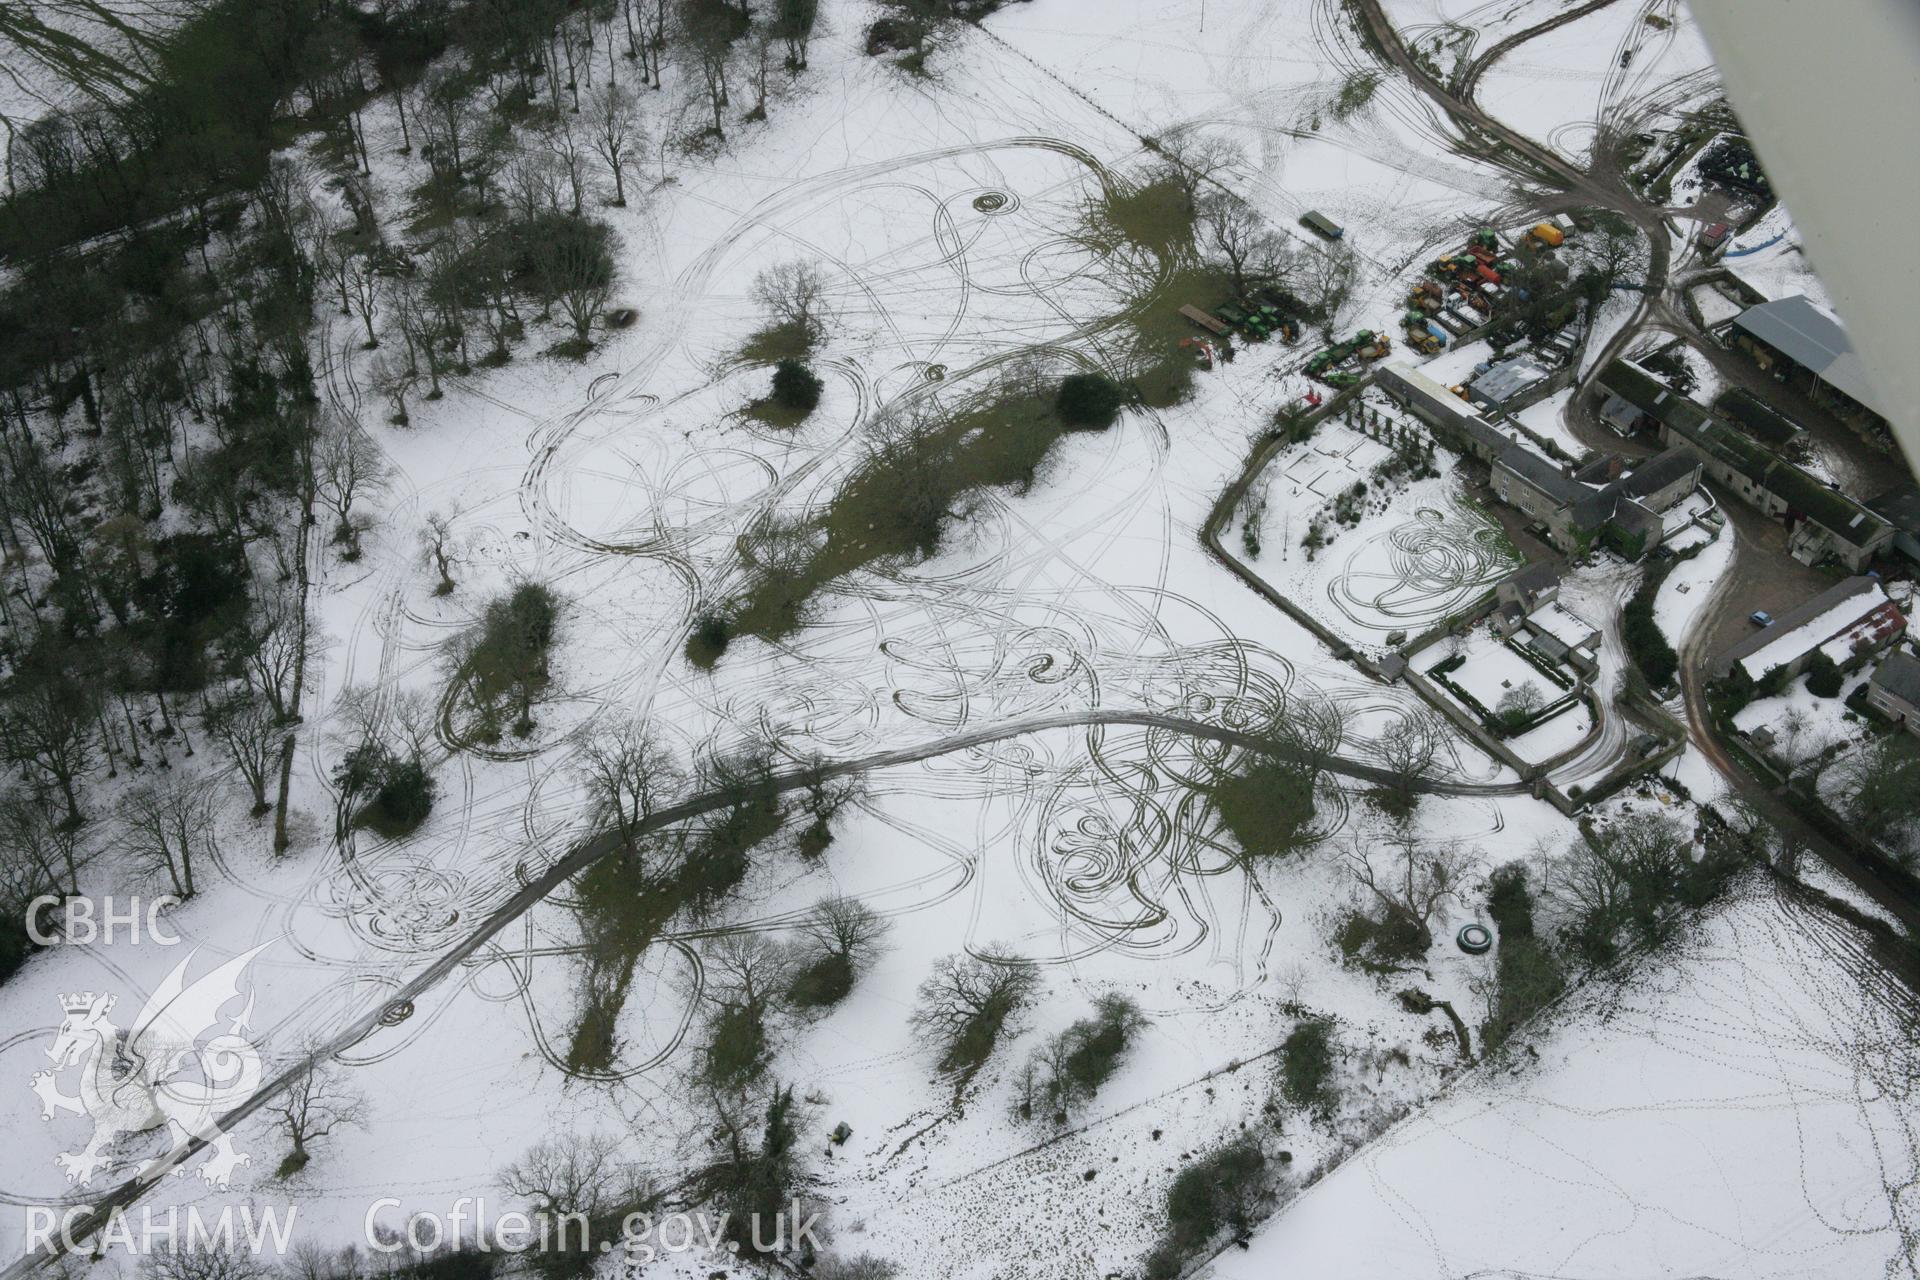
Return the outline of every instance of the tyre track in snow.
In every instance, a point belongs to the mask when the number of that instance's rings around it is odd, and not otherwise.
[[[383,1028],[389,1010],[404,1003],[414,1005],[474,956],[493,945],[496,937],[584,870],[617,850],[619,841],[607,833],[582,842],[492,911],[460,942],[382,1001],[266,1082],[241,1104],[221,1114],[179,1151],[154,1160],[133,1177],[99,1198],[68,1235],[79,1242],[106,1228],[113,1215],[138,1202],[219,1136],[265,1109],[315,1064],[348,1052]],[[1158,728],[1265,754],[1291,755],[1284,748],[1245,732],[1154,712],[1093,710],[1055,715],[984,728],[929,743],[809,769],[793,769],[774,775],[768,784],[774,795],[800,790],[823,780],[833,780],[925,761],[1042,732],[1106,725]],[[635,835],[644,835],[724,809],[731,802],[727,793],[714,791],[659,810],[638,824]],[[1476,784],[1432,780],[1417,784],[1422,793],[1442,795],[1515,795],[1525,793],[1524,784]],[[68,1251],[58,1239],[49,1250],[20,1257],[0,1273],[0,1280],[20,1280],[56,1263]],[[1325,763],[1327,772],[1375,784],[1388,780],[1387,770],[1342,757]]]

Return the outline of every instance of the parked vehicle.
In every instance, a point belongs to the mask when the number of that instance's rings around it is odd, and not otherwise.
[[[1772,625],[1774,621],[1769,613],[1763,610],[1757,610],[1750,614],[1750,621],[1756,625],[1764,628]]]

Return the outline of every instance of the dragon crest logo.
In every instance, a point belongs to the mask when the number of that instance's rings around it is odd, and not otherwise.
[[[164,1127],[171,1143],[155,1163],[168,1161],[197,1139],[206,1140],[208,1156],[197,1172],[210,1186],[225,1189],[236,1169],[252,1160],[234,1149],[231,1136],[218,1130],[215,1118],[250,1096],[263,1077],[260,1051],[246,1036],[254,1002],[250,989],[239,1012],[223,1017],[227,1005],[242,998],[241,982],[252,961],[270,942],[240,955],[189,982],[187,976],[198,950],[181,961],[150,996],[129,1028],[121,1029],[110,1017],[117,999],[111,995],[86,992],[61,996],[63,1019],[48,1054],[55,1067],[35,1073],[31,1084],[47,1121],[64,1112],[93,1119],[91,1139],[80,1149],[55,1156],[68,1181],[86,1187],[102,1169],[133,1158],[125,1149],[139,1136]],[[61,1079],[77,1071],[77,1093],[64,1091]]]

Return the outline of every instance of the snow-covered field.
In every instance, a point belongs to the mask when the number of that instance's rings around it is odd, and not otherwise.
[[[1613,4],[1538,35],[1493,64],[1481,80],[1476,97],[1480,104],[1524,133],[1572,157],[1583,157],[1590,151],[1599,123],[1648,125],[1665,122],[1672,114],[1701,105],[1718,91],[1705,44],[1675,0],[1655,3]]]
[[[892,922],[886,956],[830,1015],[776,1020],[771,1074],[802,1098],[810,1183],[843,1252],[885,1255],[911,1279],[1130,1276],[1162,1230],[1165,1191],[1185,1161],[1251,1126],[1284,1143],[1298,1172],[1340,1166],[1214,1274],[1651,1274],[1868,1274],[1904,1246],[1913,1154],[1903,1046],[1833,940],[1756,894],[1719,913],[1684,957],[1650,957],[1599,1019],[1577,992],[1537,1044],[1540,1066],[1465,1075],[1449,1024],[1396,998],[1412,984],[1479,1023],[1498,959],[1455,949],[1455,930],[1484,918],[1484,873],[1573,838],[1575,828],[1501,765],[1450,734],[1409,827],[1421,848],[1456,854],[1466,877],[1430,922],[1437,945],[1421,963],[1377,976],[1345,962],[1329,938],[1362,897],[1347,862],[1394,829],[1351,779],[1322,784],[1312,855],[1250,863],[1200,791],[1228,755],[1216,740],[1102,712],[1242,730],[1291,701],[1323,698],[1339,712],[1346,760],[1377,763],[1383,732],[1423,704],[1335,657],[1203,551],[1199,529],[1280,405],[1302,393],[1308,347],[1245,346],[1180,404],[1066,438],[1030,489],[981,494],[932,559],[847,574],[818,595],[804,626],[775,642],[738,638],[711,673],[682,654],[695,617],[741,587],[743,535],[829,506],[892,411],[925,397],[950,408],[1022,359],[1048,374],[1115,365],[1137,263],[1078,234],[1086,208],[1153,160],[1143,136],[1231,138],[1246,158],[1219,176],[1287,234],[1310,207],[1347,224],[1362,270],[1342,327],[1391,327],[1414,265],[1514,199],[1509,178],[1461,156],[1435,107],[1391,75],[1349,119],[1328,107],[1368,57],[1339,5],[1325,0],[1035,0],[958,36],[923,81],[861,54],[864,5],[829,3],[807,76],[725,152],[648,163],[648,198],[604,211],[622,246],[616,304],[641,313],[578,364],[526,350],[508,367],[455,379],[403,429],[386,425],[357,321],[332,316],[318,362],[332,406],[366,422],[393,473],[357,564],[327,554],[315,582],[320,633],[295,789],[296,847],[276,859],[264,828],[231,808],[201,893],[170,918],[187,947],[54,948],[1,988],[0,1201],[79,1204],[153,1153],[130,1150],[90,1188],[70,1185],[54,1159],[87,1137],[83,1118],[45,1119],[29,1085],[71,992],[111,992],[133,1007],[195,946],[201,967],[254,948],[250,1034],[276,1068],[370,1016],[364,1036],[338,1054],[369,1109],[287,1180],[273,1174],[286,1145],[269,1113],[240,1121],[232,1187],[169,1179],[155,1204],[298,1204],[306,1239],[354,1244],[376,1199],[389,1222],[501,1190],[500,1169],[552,1134],[608,1133],[661,1183],[711,1149],[691,1072],[705,963],[725,935],[788,939],[811,903],[852,895]],[[862,774],[822,859],[775,840],[716,914],[675,924],[644,952],[619,1016],[608,1070],[569,1072],[584,950],[571,887],[528,905],[408,1002],[388,1003],[589,833],[579,754],[590,737],[639,717],[685,762],[753,741],[777,743],[779,767],[921,751]],[[1517,563],[1497,524],[1466,500],[1450,454],[1308,559],[1299,545],[1309,518],[1389,455],[1378,441],[1331,421],[1264,471],[1257,574],[1366,652],[1474,601]],[[554,678],[531,735],[486,746],[439,735],[435,814],[406,839],[331,834],[348,695],[444,690],[447,641],[514,583],[546,582],[564,599]],[[1482,81],[1481,102],[1573,155],[1596,113],[1654,95],[1668,111],[1702,92],[1693,28],[1665,3],[1608,9],[1526,45]],[[983,1073],[957,1093],[909,1016],[937,958],[997,947],[1032,960],[1044,986]],[[797,430],[772,429],[746,413],[768,376],[738,355],[758,321],[755,273],[796,257],[821,265],[831,312],[821,407]],[[1067,1126],[1013,1115],[1019,1064],[1106,993],[1134,998],[1150,1022],[1119,1072]],[[1325,1117],[1273,1106],[1275,1046],[1309,1013],[1336,1022],[1343,1104]],[[1555,6],[1395,0],[1395,21],[1479,28],[1474,51],[1554,15]],[[1503,648],[1483,646],[1456,677],[1489,706],[1539,673]],[[1669,580],[1660,618],[1675,642],[1724,561],[1712,547]],[[398,221],[397,123],[381,103],[366,112],[382,210]],[[1598,626],[1632,582],[1606,563],[1569,585],[1569,600]],[[430,513],[451,523],[458,589],[439,597],[417,536]],[[1561,755],[1594,729],[1579,707],[1519,740],[1529,759]],[[1610,719],[1565,777],[1609,768],[1628,729]],[[738,1274],[731,1258],[694,1254],[645,1275]],[[1610,696],[1624,660],[1608,626],[1598,687]],[[0,1213],[0,1257],[21,1250],[24,1220]],[[1551,400],[1535,428],[1573,448]]]
[[[1600,1001],[1604,1013],[1566,1010],[1529,1043],[1538,1064],[1474,1073],[1440,1102],[1396,1128],[1302,1197],[1243,1253],[1228,1251],[1212,1267],[1217,1280],[1260,1280],[1273,1275],[1642,1277],[1647,1275],[1827,1278],[1910,1274],[1917,1221],[1909,1190],[1920,1167],[1914,1129],[1915,1046],[1895,994],[1860,989],[1848,939],[1828,933],[1819,917],[1755,884],[1711,917],[1677,957],[1655,957]]]

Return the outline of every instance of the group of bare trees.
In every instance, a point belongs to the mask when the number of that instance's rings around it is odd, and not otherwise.
[[[1234,295],[1252,301],[1267,293],[1295,299],[1328,336],[1339,327],[1356,284],[1358,264],[1352,250],[1343,244],[1314,245],[1277,229],[1239,190],[1241,183],[1235,172],[1246,167],[1246,155],[1230,140],[1193,129],[1158,140],[1160,158],[1148,178],[1179,193],[1192,224],[1195,247],[1203,259],[1217,265]]]
[[[219,791],[187,765],[196,755],[190,712],[245,787],[256,817],[276,810],[275,843],[284,848],[288,778],[311,628],[306,611],[306,526],[323,491],[350,537],[357,537],[359,506],[379,485],[380,461],[358,433],[320,414],[304,339],[315,275],[296,228],[301,216],[271,179],[250,194],[247,220],[24,264],[31,289],[0,293],[0,311],[17,320],[0,369],[0,749],[20,775],[24,794],[55,805],[68,834],[92,817],[89,784],[128,770],[157,772],[133,783],[112,807],[120,820],[115,846],[172,892],[189,897],[210,842]],[[153,292],[110,287],[131,272],[145,273]],[[185,312],[166,300],[180,295],[206,299]]]

